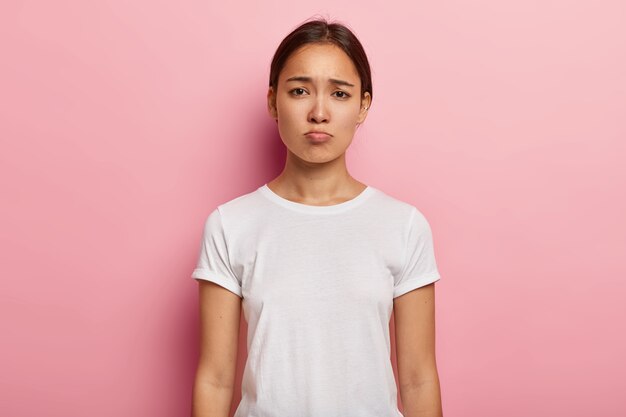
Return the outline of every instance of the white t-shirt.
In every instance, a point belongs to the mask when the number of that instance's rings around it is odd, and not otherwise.
[[[397,405],[397,391],[391,362],[389,325],[394,297],[439,280],[429,223],[418,209],[371,186],[349,201],[329,206],[312,206],[291,201],[281,197],[264,184],[256,190],[219,205],[209,214],[205,224],[198,262],[192,278],[212,281],[242,297],[242,308],[248,325],[247,344],[248,356],[242,380],[242,397],[234,417],[402,417]]]

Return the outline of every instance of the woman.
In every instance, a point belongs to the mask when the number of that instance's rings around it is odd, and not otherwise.
[[[350,176],[344,156],[358,126],[365,120],[373,97],[369,64],[360,42],[349,29],[338,23],[317,20],[305,22],[286,37],[279,46],[271,64],[267,111],[277,122],[279,134],[287,149],[286,165],[279,176],[251,192],[217,206],[206,219],[198,264],[192,275],[200,284],[201,350],[193,394],[194,417],[228,417],[234,388],[241,306],[248,324],[247,344],[248,356],[242,380],[242,396],[235,417],[343,417],[442,416],[440,390],[435,358],[434,282],[439,280],[429,224],[418,209]],[[389,323],[393,308],[395,318],[398,376],[404,415],[397,408],[397,390],[390,358]]]

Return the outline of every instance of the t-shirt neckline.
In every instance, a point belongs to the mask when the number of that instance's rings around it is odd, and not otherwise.
[[[375,192],[375,188],[369,185],[356,196],[351,199],[338,204],[323,206],[310,205],[296,202],[286,199],[277,194],[268,187],[267,182],[258,188],[261,193],[271,201],[285,208],[303,213],[314,214],[327,214],[343,212],[359,205]]]

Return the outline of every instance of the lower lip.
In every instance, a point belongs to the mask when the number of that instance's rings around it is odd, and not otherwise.
[[[321,143],[325,142],[330,139],[331,136],[327,134],[323,133],[309,133],[305,135],[305,136],[315,143]]]

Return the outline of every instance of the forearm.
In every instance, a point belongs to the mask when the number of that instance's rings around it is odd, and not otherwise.
[[[229,416],[233,393],[234,390],[232,386],[225,386],[213,384],[200,378],[196,378],[193,389],[192,412],[192,417],[227,417]]]
[[[403,415],[406,417],[443,417],[439,380],[436,376],[434,379],[424,381],[420,383],[405,386],[400,388],[400,392],[403,406]]]

